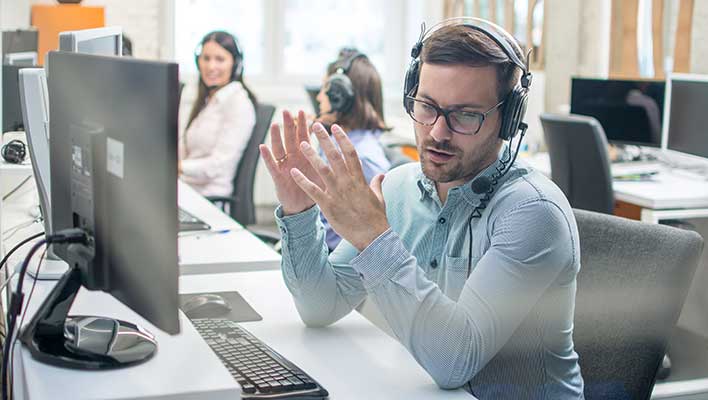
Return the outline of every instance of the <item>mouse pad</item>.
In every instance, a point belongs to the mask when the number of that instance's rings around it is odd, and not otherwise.
[[[223,297],[231,308],[230,312],[220,317],[236,322],[240,322],[259,321],[263,319],[261,315],[256,312],[238,292],[234,291],[232,292],[212,292],[204,293],[180,294],[180,308],[192,297],[205,294],[217,294]]]

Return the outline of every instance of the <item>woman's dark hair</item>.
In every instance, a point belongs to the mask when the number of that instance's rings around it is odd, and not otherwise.
[[[245,83],[243,79],[243,69],[238,67],[243,63],[243,53],[238,45],[235,37],[229,33],[224,31],[214,31],[205,35],[200,43],[199,50],[208,42],[214,42],[229,52],[232,56],[234,60],[234,66],[230,80],[231,82],[236,81],[240,82],[247,93],[255,109],[257,104],[257,100],[255,96]],[[198,93],[197,98],[192,108],[188,121],[187,129],[193,121],[206,105],[206,99],[209,94],[210,90],[202,80],[200,71]],[[198,68],[198,62],[199,54],[195,54],[195,58]]]
[[[388,131],[392,129],[385,124],[384,117],[382,87],[380,75],[374,66],[367,57],[358,57],[352,63],[346,74],[351,82],[355,97],[354,104],[348,112],[337,116],[336,123],[348,130],[362,129],[367,130],[379,130]],[[355,54],[359,52],[355,49],[345,48],[340,51],[338,59],[328,65],[327,75],[331,76]]]

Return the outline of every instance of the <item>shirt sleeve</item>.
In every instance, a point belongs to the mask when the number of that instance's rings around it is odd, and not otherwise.
[[[352,267],[361,274],[363,285],[386,319],[396,336],[441,388],[458,388],[470,380],[501,349],[562,270],[573,265],[575,255],[570,223],[562,212],[555,204],[540,199],[520,205],[503,215],[494,223],[490,247],[471,272],[457,302],[445,296],[437,285],[428,279],[394,231],[387,231],[351,261]]]
[[[201,184],[209,183],[219,176],[224,175],[232,176],[250,138],[255,124],[255,111],[253,105],[244,91],[230,101],[223,103],[224,122],[220,132],[201,132],[193,134],[216,134],[218,137],[211,153],[204,157],[196,158],[188,158],[181,161],[183,179],[188,183]]]
[[[356,254],[356,249],[344,240],[330,256],[325,241],[325,230],[319,218],[320,208],[315,206],[301,213],[283,217],[281,205],[276,210],[276,222],[282,234],[282,256],[281,267],[286,285],[293,296],[296,307],[302,320],[309,326],[325,326],[333,323],[345,316],[361,303],[366,295],[359,275],[348,263]]]

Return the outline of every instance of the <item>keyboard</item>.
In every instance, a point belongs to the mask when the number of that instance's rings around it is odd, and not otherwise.
[[[318,383],[303,371],[234,322],[226,319],[215,318],[191,319],[198,332],[216,354],[242,388],[241,399],[325,399],[329,393]]]
[[[179,226],[178,231],[181,232],[191,231],[206,230],[210,230],[211,228],[209,224],[208,224],[181,208],[178,208],[178,220]]]
[[[661,163],[654,161],[633,161],[629,162],[611,163],[611,173],[613,177],[632,175],[649,175],[658,173],[661,169]]]

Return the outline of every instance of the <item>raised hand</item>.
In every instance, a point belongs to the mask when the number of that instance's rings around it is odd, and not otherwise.
[[[297,124],[289,112],[283,111],[283,118],[284,140],[281,136],[280,128],[276,122],[271,127],[271,148],[263,144],[258,147],[262,157],[275,185],[277,198],[282,206],[284,215],[296,214],[306,210],[314,205],[314,201],[295,183],[290,173],[291,169],[295,168],[310,179],[313,184],[322,186],[322,182],[312,166],[299,148],[301,143],[309,143],[309,134],[305,115],[303,111],[298,112]]]
[[[312,127],[327,158],[329,165],[318,155],[308,142],[300,142],[300,149],[309,162],[310,168],[306,172],[294,167],[290,172],[295,183],[313,200],[317,203],[334,230],[341,236],[362,252],[370,243],[389,228],[381,188],[383,175],[375,176],[370,187],[366,182],[356,150],[342,129],[337,125],[332,126],[333,135],[339,146],[341,153],[336,147],[321,124],[317,123]],[[313,180],[311,169],[315,170],[320,182]]]

